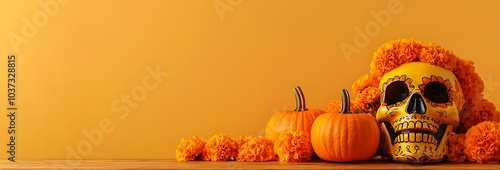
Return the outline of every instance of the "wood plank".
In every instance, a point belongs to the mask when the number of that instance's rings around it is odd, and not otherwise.
[[[280,163],[275,161],[273,162],[238,162],[234,161],[218,162],[193,161],[189,162],[180,162],[173,160],[83,160],[77,164],[68,163],[66,160],[18,160],[17,162],[13,163],[3,159],[0,163],[0,169],[111,169],[109,168],[116,169],[500,169],[500,164],[478,164],[472,163],[454,164],[449,162],[429,164],[419,165],[405,164],[379,160],[360,163],[332,163],[320,161],[301,163]]]

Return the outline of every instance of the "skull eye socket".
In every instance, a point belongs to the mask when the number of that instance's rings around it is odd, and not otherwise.
[[[431,82],[426,85],[425,86],[423,92],[424,90],[424,97],[433,102],[438,103],[444,103],[449,102],[449,98],[448,89],[443,83],[439,82]]]
[[[409,88],[405,82],[403,81],[396,81],[391,83],[386,87],[385,92],[386,93],[385,95],[384,102],[388,105],[392,105],[402,101],[409,96]]]
[[[438,107],[445,108],[449,106],[452,106],[454,104],[452,102],[455,98],[456,91],[453,90],[452,84],[450,80],[449,79],[434,75],[429,76],[431,77],[424,77],[423,76],[422,81],[424,83],[419,85],[419,89],[423,92],[423,95],[430,104],[434,107]]]

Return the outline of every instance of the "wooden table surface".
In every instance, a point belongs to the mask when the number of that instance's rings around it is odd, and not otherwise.
[[[447,163],[449,162],[430,164],[418,165],[404,164],[380,160],[361,163],[331,163],[319,161],[300,163],[259,162],[238,162],[234,161],[220,162],[190,161],[192,162],[180,162],[173,160],[83,160],[79,162],[60,160],[19,160],[14,163],[3,159],[0,163],[0,169],[442,169],[500,169],[500,164],[477,164],[471,163],[457,164]]]

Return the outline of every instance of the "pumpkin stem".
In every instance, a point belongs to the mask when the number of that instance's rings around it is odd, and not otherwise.
[[[340,113],[345,113],[343,114],[350,113],[351,113],[350,108],[350,99],[349,94],[347,89],[342,89],[341,94],[342,103]]]
[[[304,95],[300,87],[298,86],[294,88],[294,92],[296,101],[296,109],[293,111],[307,111],[308,109],[306,108],[305,99]]]

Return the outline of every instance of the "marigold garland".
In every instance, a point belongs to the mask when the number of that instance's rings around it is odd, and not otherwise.
[[[447,160],[452,162],[461,163],[466,161],[466,154],[464,153],[465,145],[464,146],[465,140],[465,134],[460,134],[452,133],[449,138],[448,141],[449,148],[449,152]]]
[[[312,147],[309,133],[302,131],[296,131],[286,130],[279,135],[274,144],[274,149],[279,158],[279,162],[305,162],[311,160],[313,150]]]
[[[370,74],[379,82],[383,75],[393,69],[405,63],[413,62],[414,61],[418,61],[418,56],[420,56],[420,52],[423,47],[420,43],[415,41],[412,39],[401,39],[399,40],[395,40],[384,44],[374,53],[372,61],[370,65]]]
[[[204,160],[209,161],[225,161],[234,160],[236,157],[238,153],[238,145],[237,141],[226,134],[217,134],[213,136],[207,141],[205,148],[206,157],[205,155]]]
[[[495,105],[486,99],[483,99],[479,104],[478,109],[475,110],[474,114],[470,114],[468,115],[462,116],[462,121],[466,129],[468,129],[473,126],[484,121],[495,121],[500,122],[500,114],[496,109]]]
[[[260,137],[248,138],[249,140],[246,142],[240,147],[238,155],[236,159],[238,161],[256,162],[271,161],[276,160],[277,157],[275,152],[274,151],[274,144],[272,140],[259,136]]]
[[[176,160],[181,161],[188,161],[201,160],[204,155],[204,151],[206,143],[207,142],[198,136],[189,136],[191,137],[181,139],[181,141],[176,150]]]
[[[491,121],[484,121],[470,128],[465,135],[466,136],[465,143],[465,151],[464,151],[467,155],[468,160],[480,163],[498,163],[500,160],[500,123]]]

